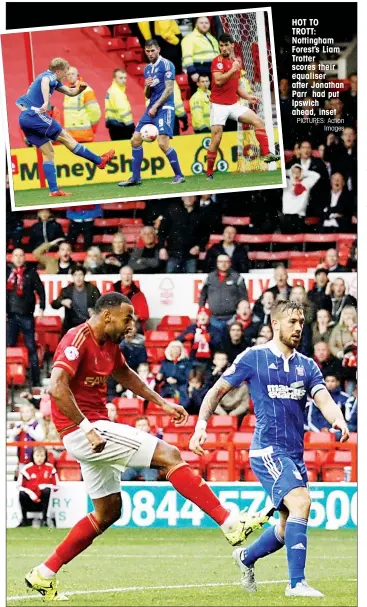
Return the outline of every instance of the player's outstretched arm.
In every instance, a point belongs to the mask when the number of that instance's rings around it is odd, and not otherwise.
[[[130,390],[135,394],[143,398],[156,404],[169,414],[173,414],[173,420],[176,425],[185,424],[188,418],[188,413],[182,406],[166,402],[163,398],[143,382],[143,381],[125,362],[125,364],[115,369],[112,374],[115,380],[125,388]]]
[[[198,421],[193,435],[190,440],[189,449],[200,455],[204,453],[202,446],[206,439],[206,428],[208,420],[215,411],[221,400],[228,392],[234,388],[234,386],[221,377],[207,393],[204,398],[200,408]]]
[[[67,371],[59,367],[54,367],[52,371],[48,391],[55,402],[57,407],[65,416],[69,418],[71,422],[79,426],[85,432],[86,436],[91,444],[92,448],[95,452],[101,452],[105,446],[106,442],[93,427],[89,421],[80,410],[75,400],[73,393],[70,388],[70,382],[71,376]]]
[[[314,402],[321,412],[327,421],[331,424],[333,428],[341,430],[341,436],[340,443],[346,442],[349,438],[349,430],[341,410],[334,401],[326,388],[317,391],[314,397]]]
[[[56,89],[57,91],[62,93],[67,96],[72,97],[76,96],[80,94],[86,89],[88,85],[87,84],[83,82],[84,83],[79,83],[79,87],[74,87],[72,88],[64,85]]]

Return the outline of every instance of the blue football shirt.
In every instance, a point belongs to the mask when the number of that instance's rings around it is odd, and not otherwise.
[[[41,87],[41,82],[44,77],[49,78],[50,93],[50,97],[56,89],[63,86],[62,82],[58,81],[56,75],[52,71],[46,70],[37,76],[30,86],[27,92],[23,95],[17,99],[17,104],[18,103],[30,109],[32,106],[38,108],[42,106],[44,102]]]
[[[279,350],[273,340],[263,345],[252,347],[238,355],[231,366],[224,372],[222,377],[236,388],[245,381],[248,383],[255,410],[256,424],[250,455],[252,451],[259,451],[272,445],[274,454],[286,454],[291,457],[302,458],[304,448],[303,444],[304,432],[304,414],[308,394],[313,398],[318,391],[325,388],[325,383],[322,375],[314,360],[294,351],[290,357],[286,358]]]
[[[165,84],[167,80],[175,80],[175,68],[172,62],[169,61],[161,56],[158,59],[155,63],[149,63],[144,70],[144,75],[145,79],[152,77],[154,81],[151,87],[151,97],[147,109],[149,109],[162,95],[165,89]],[[163,109],[174,109],[174,93],[172,93],[162,106]]]

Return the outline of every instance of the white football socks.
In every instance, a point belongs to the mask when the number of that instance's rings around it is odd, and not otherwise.
[[[56,573],[54,572],[45,565],[42,563],[37,567],[38,571],[41,576],[42,577],[46,579],[50,579],[54,577],[55,577]]]

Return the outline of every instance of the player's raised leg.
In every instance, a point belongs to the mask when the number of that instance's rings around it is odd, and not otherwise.
[[[221,141],[223,133],[223,126],[218,124],[211,126],[211,141],[207,153],[207,168],[206,175],[208,180],[213,180],[214,176],[214,168],[217,155],[218,151]]]
[[[79,143],[68,133],[63,129],[57,139],[61,143],[66,147],[74,154],[84,158],[88,160],[94,164],[100,169],[104,169],[107,164],[113,157],[115,153],[115,149],[111,149],[105,153],[100,156],[95,154],[90,150],[83,145]]]
[[[266,163],[274,162],[280,160],[280,156],[270,151],[269,147],[268,138],[263,120],[253,111],[246,107],[246,111],[238,117],[238,121],[242,123],[248,124],[254,127],[254,131],[260,147],[260,153],[263,161]]]

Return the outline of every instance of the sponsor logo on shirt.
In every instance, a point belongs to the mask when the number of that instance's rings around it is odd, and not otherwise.
[[[268,397],[275,399],[285,399],[300,400],[306,395],[306,390],[301,388],[294,388],[289,386],[281,385],[267,385],[268,393]]]
[[[79,352],[77,348],[73,346],[68,346],[67,348],[66,346],[64,353],[65,353],[65,357],[70,361],[72,361],[77,360],[79,356]]]
[[[93,377],[86,377],[83,384],[89,387],[93,387],[99,385],[106,385],[108,381],[108,376],[97,376]]]

